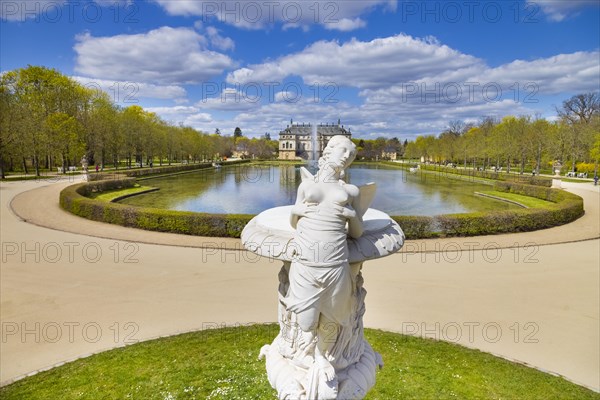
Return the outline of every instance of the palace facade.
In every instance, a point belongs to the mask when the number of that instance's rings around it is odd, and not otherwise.
[[[351,139],[351,134],[350,130],[346,130],[339,119],[337,124],[321,124],[317,125],[317,133],[314,145],[312,136],[313,128],[313,124],[295,123],[292,120],[285,130],[279,132],[279,160],[318,160],[321,156],[324,149],[331,138],[337,135],[342,135]]]

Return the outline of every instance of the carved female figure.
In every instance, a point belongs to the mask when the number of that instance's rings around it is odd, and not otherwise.
[[[266,211],[248,224],[242,234],[243,245],[257,253],[282,260],[284,264],[279,273],[279,316],[280,332],[271,345],[262,346],[260,357],[265,357],[269,382],[276,389],[281,400],[309,400],[362,399],[375,383],[376,370],[383,365],[381,358],[364,339],[363,324],[365,291],[361,271],[364,260],[382,257],[395,252],[402,246],[403,235],[399,226],[385,214],[372,210],[365,224],[363,219],[375,194],[375,184],[370,184],[359,188],[342,180],[344,173],[356,156],[356,146],[345,136],[334,136],[328,143],[319,162],[319,170],[314,176],[305,169],[301,169],[303,183],[299,185],[297,201],[293,207],[283,207]],[[289,215],[291,209],[291,227],[287,228],[275,223],[279,228],[273,229],[273,217]]]
[[[313,179],[305,179],[299,187],[297,200],[292,212],[292,225],[296,230],[294,241],[296,253],[289,272],[289,289],[283,301],[288,311],[295,313],[296,322],[302,333],[300,347],[308,354],[313,353],[315,362],[323,378],[329,383],[335,379],[335,369],[331,363],[331,348],[336,342],[326,335],[318,335],[318,328],[344,326],[349,325],[352,314],[352,279],[348,258],[349,254],[348,250],[347,235],[358,239],[363,233],[362,219],[353,206],[360,193],[358,188],[341,180],[345,170],[352,162],[356,155],[356,146],[345,136],[335,136],[329,142],[319,162],[319,170]]]

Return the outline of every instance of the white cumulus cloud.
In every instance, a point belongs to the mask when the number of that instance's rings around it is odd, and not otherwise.
[[[276,60],[239,69],[229,74],[227,80],[232,83],[264,82],[283,79],[293,75],[301,76],[307,84],[332,82],[340,86],[349,86],[361,88],[382,88],[401,82],[413,81],[426,76],[436,76],[445,72],[476,68],[482,69],[484,65],[478,58],[465,54],[433,41],[429,38],[423,40],[402,34],[389,37],[380,38],[365,42],[354,39],[342,44],[335,41],[318,41],[300,52],[284,56]]]
[[[170,99],[181,99],[186,97],[186,91],[183,87],[174,85],[157,85],[139,82],[127,81],[114,81],[77,76],[73,76],[72,78],[88,88],[101,90],[109,94],[112,100],[118,103],[137,103],[139,98]]]
[[[598,8],[600,4],[599,0],[527,0],[528,5],[534,9],[539,8],[552,21],[559,22],[569,17],[577,14],[584,9],[590,7],[594,7]]]
[[[207,39],[192,29],[182,28],[161,27],[146,33],[105,37],[95,37],[88,33],[78,35],[74,49],[77,55],[75,69],[79,74],[106,79],[129,80],[159,84],[190,84],[202,82],[219,75],[226,69],[234,65],[233,61],[227,56],[217,52],[206,50]]]

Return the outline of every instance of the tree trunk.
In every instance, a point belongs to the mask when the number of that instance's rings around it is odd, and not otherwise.
[[[34,154],[34,161],[35,173],[37,177],[38,177],[42,176],[40,175],[39,158],[37,154]]]
[[[0,155],[0,178],[2,179],[6,178],[5,177],[4,158]]]
[[[28,172],[26,158],[24,157],[22,157],[22,165],[25,176],[26,174],[27,176]]]
[[[536,173],[539,174],[541,170],[541,153],[542,153],[541,149],[541,145],[539,145],[538,148],[537,158],[536,167]]]
[[[524,155],[522,155],[521,160],[520,173],[522,174],[524,173],[525,163],[525,159]]]

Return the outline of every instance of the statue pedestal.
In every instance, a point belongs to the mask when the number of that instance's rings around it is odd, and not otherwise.
[[[256,217],[246,226],[242,234],[242,242],[246,249],[262,256],[283,261],[283,266],[279,273],[279,315],[280,333],[271,345],[264,345],[259,355],[266,358],[267,373],[271,385],[277,390],[279,398],[289,400],[342,399],[362,399],[375,383],[377,367],[383,367],[383,362],[379,354],[374,351],[363,337],[363,321],[366,291],[363,287],[362,268],[364,262],[387,256],[399,251],[404,241],[404,235],[399,225],[386,214],[370,208],[363,217],[364,234],[356,239],[348,237],[348,260],[344,265],[331,268],[327,266],[298,266],[298,247],[294,241],[295,231],[290,224],[291,206],[268,209]],[[350,308],[350,318],[340,323],[329,320],[323,314],[313,332],[309,333],[302,326],[301,319],[288,305],[288,292],[290,288],[290,271],[295,268],[303,268],[302,273],[311,274],[311,270],[321,275],[317,278],[311,276],[312,286],[319,286],[322,277],[330,272],[349,275],[351,282],[350,297],[342,300],[343,306]],[[320,362],[317,348],[319,340],[328,343],[328,353],[324,355],[328,362],[325,367]],[[323,289],[324,296],[329,296],[328,288],[312,288],[318,292]],[[331,377],[331,366],[335,372]]]

